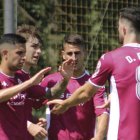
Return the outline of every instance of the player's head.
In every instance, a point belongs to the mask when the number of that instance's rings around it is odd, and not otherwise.
[[[74,61],[75,65],[74,69],[75,71],[78,70],[83,70],[84,66],[84,61],[86,52],[84,40],[81,35],[76,34],[73,34],[65,36],[64,40],[63,47],[62,55],[64,60],[66,60],[70,58],[72,58]]]
[[[33,66],[38,64],[37,63],[41,54],[41,50],[42,42],[41,37],[39,35],[38,30],[35,26],[29,25],[21,25],[23,26],[19,26],[17,29],[17,34],[21,35],[22,36],[26,39],[26,56],[25,65]]]
[[[13,71],[17,71],[15,70],[21,69],[25,61],[25,54],[26,50],[25,45],[26,41],[25,38],[21,37],[22,36],[15,34],[11,34],[11,33],[9,34],[5,34],[1,37],[0,42],[0,48],[1,60],[2,58],[1,63],[1,67],[2,65],[6,67],[10,70]]]
[[[119,33],[119,37],[121,44],[124,40],[125,35],[128,35],[132,33],[136,34],[140,34],[140,8],[132,7],[134,8],[124,8],[120,10],[119,25],[119,29],[118,27]]]

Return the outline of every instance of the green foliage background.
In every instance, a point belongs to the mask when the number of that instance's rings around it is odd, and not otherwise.
[[[117,44],[117,40],[112,38],[113,39],[108,40],[108,35],[109,31],[107,32],[103,31],[103,24],[102,17],[104,20],[103,13],[106,11],[103,9],[98,9],[101,7],[100,4],[104,4],[104,8],[106,6],[107,0],[102,1],[93,0],[95,1],[89,0],[68,0],[70,1],[62,0],[43,0],[39,1],[33,0],[27,1],[29,0],[19,0],[18,3],[18,25],[25,23],[26,24],[31,24],[35,25],[39,27],[44,44],[43,54],[41,59],[39,62],[39,64],[36,69],[32,70],[33,74],[34,73],[43,67],[47,65],[48,66],[52,66],[54,71],[56,70],[58,66],[61,61],[60,56],[60,52],[63,39],[65,35],[65,34],[72,33],[77,33],[82,35],[85,39],[87,50],[90,54],[86,65],[89,71],[93,72],[95,66],[98,59],[104,51],[108,51],[111,45],[114,43],[114,48],[115,48]],[[60,26],[64,26],[61,28],[65,28],[65,30],[60,30]],[[64,9],[65,4],[66,6],[67,4],[67,10]],[[74,6],[72,7],[68,6],[70,5]],[[70,13],[69,10],[73,10]],[[61,18],[60,15],[64,15]],[[82,10],[79,8],[83,8]],[[108,42],[108,44],[104,43]],[[85,24],[86,26],[83,25]]]

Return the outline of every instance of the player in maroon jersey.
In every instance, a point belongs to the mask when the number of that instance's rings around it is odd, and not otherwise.
[[[87,83],[76,91],[71,97],[66,100],[62,102],[56,101],[51,102],[54,103],[59,103],[55,107],[53,111],[55,113],[60,113],[66,111],[68,108],[85,101],[89,100],[96,92],[99,87],[102,87],[108,78],[110,81],[111,102],[110,119],[108,133],[108,140],[140,140],[140,117],[139,119],[140,113],[140,56],[140,8],[133,7],[131,8],[124,8],[120,10],[119,23],[118,32],[119,30],[119,38],[122,45],[121,47],[105,54],[101,57],[99,61],[95,72]]]
[[[22,70],[16,72],[24,75],[28,80],[30,77],[30,71],[31,67],[36,67],[41,54],[42,41],[37,28],[35,26],[23,24],[24,25],[18,26],[16,33],[22,36],[26,39],[26,57]],[[47,131],[41,126],[44,126],[46,124],[46,120],[42,118],[38,119],[40,120],[33,119],[32,112],[32,108],[34,107],[34,103],[37,107],[41,106],[40,99],[28,98],[26,99],[27,105],[26,103],[27,107],[26,112],[28,116],[27,118],[28,118],[27,124],[28,132],[29,132],[27,136],[28,136],[28,140],[33,140],[35,138],[43,136],[44,138],[47,134]],[[40,104],[39,105],[39,106],[36,105]]]
[[[25,78],[20,75],[16,74],[16,71],[22,68],[23,65],[25,60],[25,42],[26,42],[25,38],[15,34],[6,34],[1,37],[0,42],[0,53],[1,57],[0,72],[0,139],[3,140],[27,140],[27,128],[26,124],[27,120],[25,112],[26,112],[25,104],[26,97],[33,91],[32,87],[38,84],[42,79],[45,73],[46,74],[50,69],[51,68],[47,68],[42,70],[30,79],[25,81]],[[43,94],[45,98],[45,88],[43,92],[39,95]]]
[[[19,26],[17,29],[17,33],[25,38],[26,38],[26,57],[22,70],[17,71],[18,76],[20,74],[21,74],[28,79],[30,78],[30,69],[33,67],[37,66],[38,61],[40,57],[42,50],[42,41],[40,36],[38,32],[38,30],[35,26],[27,25],[24,24],[24,25]],[[35,121],[34,120],[32,114],[32,108],[40,108],[42,105],[43,100],[44,102],[44,98],[42,99],[38,95],[38,98],[33,98],[27,97],[26,102],[27,102],[26,105],[27,107],[26,112],[28,120],[27,126],[28,124],[28,130],[30,134],[28,134],[28,140],[31,140],[35,138],[42,139],[47,136],[47,131],[41,126],[45,126],[43,125],[46,124],[46,120],[43,118],[39,118],[39,122]],[[67,82],[70,76],[69,77],[69,73],[71,75],[73,67],[70,63],[70,60],[63,62],[63,64],[60,70],[62,75],[64,75],[61,77],[64,77],[61,82],[57,84],[53,87],[47,90],[47,94],[46,94],[48,99],[52,97],[50,94],[50,90],[53,94],[53,99],[56,95],[55,96],[54,92],[58,94],[59,90],[63,91],[64,86]]]
[[[73,107],[71,108],[63,114],[61,115],[57,115],[53,114],[51,115],[51,119],[49,133],[49,139],[52,140],[89,140],[94,137],[97,138],[101,137],[102,139],[104,136],[106,131],[108,116],[107,111],[104,109],[96,109],[96,106],[102,105],[104,103],[104,99],[103,97],[105,90],[104,86],[98,92],[94,99],[92,97],[88,102],[79,104],[77,107]],[[73,59],[74,63],[74,71],[72,76],[69,81],[67,86],[64,92],[61,96],[60,98],[64,100],[70,97],[76,89],[80,87],[86,83],[90,77],[90,75],[85,69],[84,64],[84,60],[86,56],[86,51],[84,41],[82,37],[80,35],[74,34],[75,35],[70,35],[66,37],[65,36],[63,47],[62,56],[64,60],[71,59],[69,58]],[[41,83],[42,86],[47,87],[52,87],[63,78],[59,72],[56,72],[56,73],[46,76]],[[97,128],[96,135],[94,135],[96,118],[98,119]]]

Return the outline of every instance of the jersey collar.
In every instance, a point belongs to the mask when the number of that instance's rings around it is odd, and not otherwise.
[[[26,74],[29,74],[30,76],[30,72],[28,72],[23,69],[21,69],[22,72]]]
[[[5,76],[9,78],[15,78],[15,76],[10,76],[6,74],[0,70],[0,73]]]
[[[71,79],[79,79],[85,76],[85,75],[89,75],[89,73],[86,69],[83,74],[81,76],[77,77],[71,77]]]

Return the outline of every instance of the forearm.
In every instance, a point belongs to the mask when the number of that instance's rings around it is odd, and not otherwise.
[[[52,96],[53,98],[57,98],[60,97],[61,94],[64,93],[65,90],[69,80],[68,80],[64,78],[64,79],[59,82],[53,87],[51,89]]]
[[[32,84],[29,80],[21,84],[11,87],[8,87],[10,88],[0,90],[0,102],[3,102],[8,100],[12,97],[23,91],[32,85]]]
[[[46,97],[46,98],[50,99],[59,98],[60,97],[62,93],[64,93],[65,90],[69,80],[64,78],[53,87],[47,90]]]
[[[83,103],[87,101],[95,94],[97,89],[90,84],[88,83],[85,84],[76,90],[68,99],[64,100],[64,104],[65,104],[69,107],[75,106],[81,103]]]
[[[97,132],[95,137],[97,137],[101,140],[103,140],[105,137],[107,133],[108,125],[109,118],[109,114],[105,113],[102,114],[102,115],[97,118]]]

